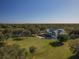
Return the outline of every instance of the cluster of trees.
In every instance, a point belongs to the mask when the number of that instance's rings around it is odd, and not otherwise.
[[[45,31],[45,29],[52,28],[56,29],[57,28],[62,28],[66,30],[67,33],[68,31],[68,33],[72,31],[73,30],[78,30],[79,29],[78,25],[79,27],[79,24],[74,24],[76,25],[72,24],[0,24],[0,34],[1,34],[7,37],[7,38],[10,37],[18,37],[16,36],[20,37],[33,36],[33,34],[40,34],[40,33]]]
[[[17,45],[5,45],[2,47],[0,47],[0,59],[26,59],[27,53],[25,49],[23,48],[21,48]]]
[[[19,37],[25,37],[30,36],[34,36],[34,34],[35,34],[39,35],[40,33],[45,32],[46,29],[51,28],[56,28],[54,29],[58,28],[62,28],[66,30],[65,31],[69,33],[73,31],[74,30],[79,30],[79,26],[78,28],[79,24],[74,24],[76,25],[72,24],[0,24],[0,40],[5,40],[3,39],[7,40],[8,38]],[[58,40],[61,42],[67,41],[68,38],[69,40],[69,35],[59,35]],[[75,34],[74,37],[72,34],[71,38],[74,38]],[[77,33],[78,33],[78,32],[77,31]],[[17,38],[17,39],[18,39],[19,38]]]
[[[72,56],[68,59],[78,59],[79,57],[79,39],[75,39],[77,40],[71,40],[68,42],[71,52],[72,50],[73,55],[74,56]]]
[[[9,39],[7,38],[11,38],[16,37],[15,41],[16,40],[21,40],[21,38],[16,38],[19,37],[25,37],[30,36],[34,36],[34,34],[35,34],[39,35],[40,33],[45,32],[46,29],[51,28],[56,28],[54,29],[58,28],[62,28],[66,30],[65,31],[69,33],[74,30],[78,30],[79,29],[78,25],[79,27],[79,24],[74,24],[76,25],[72,24],[0,24],[0,40],[3,41]],[[61,43],[66,41],[71,38],[68,36],[70,35],[59,35],[58,38],[59,42],[61,42]],[[72,39],[74,36],[71,36]]]
[[[22,37],[33,36],[30,31],[26,29],[27,30],[17,29],[5,29],[1,31],[0,32],[0,40],[2,38],[6,39],[16,37]]]
[[[37,48],[33,46],[29,47],[29,51],[27,52],[25,48],[20,48],[20,46],[15,44],[13,45],[5,45],[5,44],[1,47],[0,48],[0,59],[25,59],[30,58],[28,59],[33,59],[34,54],[35,54]],[[30,55],[28,54],[30,53]],[[29,55],[29,58],[28,56]]]
[[[49,43],[51,44],[49,45],[56,47],[64,45],[64,42],[68,41],[69,39],[70,41],[70,36],[67,34],[62,34],[58,36],[57,41]]]
[[[13,29],[17,28],[22,29],[26,29],[32,31],[30,32],[35,32],[36,33],[47,28],[62,28],[69,32],[70,31],[76,29],[76,30],[79,29],[79,24],[0,24],[0,28],[7,29],[8,28],[12,30]]]
[[[58,38],[59,42],[65,42],[70,39],[70,36],[67,34],[61,34],[63,35],[59,35]]]

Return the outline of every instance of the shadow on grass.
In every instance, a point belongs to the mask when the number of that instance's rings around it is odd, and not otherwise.
[[[70,58],[67,59],[79,59],[79,57],[73,56],[70,57]]]
[[[77,55],[74,55],[68,58],[69,59],[79,59],[79,54],[75,54]]]
[[[58,47],[64,45],[64,43],[60,42],[50,42],[49,44],[53,47]]]
[[[13,40],[16,41],[20,41],[24,39],[22,38],[14,38]]]

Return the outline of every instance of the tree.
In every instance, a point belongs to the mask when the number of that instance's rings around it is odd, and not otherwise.
[[[79,57],[79,39],[74,39],[76,40],[72,40],[68,42],[69,44],[70,49],[74,55],[69,58],[70,59],[78,59]]]
[[[31,59],[33,59],[33,57],[36,51],[36,47],[32,46],[29,48],[29,52],[31,53]]]
[[[20,46],[18,45],[6,45],[2,48],[0,48],[0,59],[26,59],[27,53],[27,52],[24,48],[20,48]]]
[[[62,34],[58,36],[58,40],[61,42],[65,42],[69,39],[71,38],[66,34]]]
[[[36,49],[37,48],[33,46],[29,48],[29,51],[31,54],[35,53]]]

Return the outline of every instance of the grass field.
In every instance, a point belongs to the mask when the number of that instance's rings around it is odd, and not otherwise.
[[[70,52],[67,42],[66,44],[65,42],[65,45],[58,47],[53,47],[50,45],[49,44],[50,42],[54,42],[56,40],[51,40],[41,39],[34,37],[27,37],[29,38],[24,38],[24,40],[18,41],[14,41],[11,39],[10,39],[7,41],[9,45],[10,44],[19,44],[22,48],[26,48],[27,52],[28,50],[28,48],[32,46],[35,46],[37,49],[36,53],[34,55],[33,59],[68,59],[68,57],[72,56],[71,50]],[[31,55],[26,56],[28,57]]]

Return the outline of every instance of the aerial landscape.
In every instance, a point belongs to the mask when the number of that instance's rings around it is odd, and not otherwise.
[[[79,24],[0,24],[0,59],[5,59],[3,58],[8,59],[6,58],[11,59],[53,59],[51,58],[56,59],[73,59],[71,58],[78,59],[79,57],[79,26],[78,28]]]
[[[0,2],[0,59],[79,59],[79,0],[0,0],[1,4]]]

